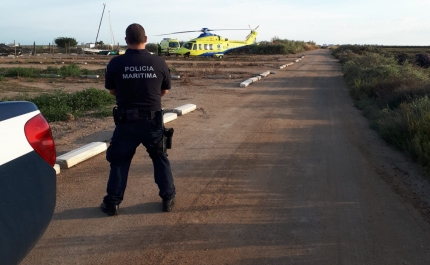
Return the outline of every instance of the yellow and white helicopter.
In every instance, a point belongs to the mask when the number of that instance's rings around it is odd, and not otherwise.
[[[230,40],[221,36],[210,33],[210,31],[233,30],[249,30],[247,29],[214,29],[202,28],[201,30],[191,31],[175,32],[167,34],[157,35],[158,36],[194,32],[203,32],[198,37],[186,42],[178,49],[173,53],[177,55],[181,55],[185,57],[192,56],[198,56],[215,57],[222,58],[227,51],[241,47],[253,44],[256,39],[258,26],[251,31],[244,41],[236,40]]]

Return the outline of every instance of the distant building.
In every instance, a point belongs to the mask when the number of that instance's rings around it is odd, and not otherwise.
[[[96,47],[95,43],[81,43],[81,46],[85,48],[94,48]],[[113,48],[115,46],[112,44],[103,44],[103,46],[105,46],[109,48]]]
[[[93,43],[82,43],[81,45],[86,48],[94,48],[95,46],[95,44]]]

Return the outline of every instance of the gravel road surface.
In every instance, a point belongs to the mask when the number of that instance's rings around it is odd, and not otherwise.
[[[411,162],[385,144],[369,127],[367,122],[354,107],[343,78],[339,63],[325,49],[308,52],[303,60],[246,88],[178,87],[175,93],[188,95],[189,103],[197,104],[198,110],[167,124],[175,128],[174,147],[169,153],[177,189],[177,205],[173,212],[164,214],[152,174],[152,165],[143,147],[139,148],[132,164],[125,199],[120,206],[120,216],[108,217],[98,209],[105,192],[109,166],[102,154],[58,175],[57,207],[52,221],[44,236],[21,264],[31,264],[267,264],[430,264],[430,226],[423,210],[412,195],[396,181],[399,172],[406,172],[411,176],[420,172]],[[93,134],[104,140],[111,134],[108,130]]]

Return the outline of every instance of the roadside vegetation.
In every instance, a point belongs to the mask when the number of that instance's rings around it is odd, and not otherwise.
[[[47,120],[50,122],[59,121],[71,121],[78,117],[88,116],[105,117],[112,115],[112,108],[115,103],[115,98],[113,97],[106,91],[93,88],[90,88],[85,90],[71,93],[67,93],[58,89],[52,93],[45,93],[32,97],[27,94],[22,94],[12,98],[2,98],[1,101],[30,101],[37,105],[39,109]]]
[[[274,37],[271,41],[263,41],[253,45],[246,46],[236,49],[229,51],[228,54],[256,54],[260,55],[265,54],[267,55],[272,54],[294,54],[315,49],[319,49],[319,47],[315,42],[311,41],[307,42],[301,41],[296,41],[284,39],[279,39],[278,37]]]
[[[62,77],[77,77],[83,75],[104,75],[104,69],[94,70],[90,70],[82,68],[75,64],[66,65],[61,67],[57,67],[49,66],[45,69],[33,68],[16,67],[10,68],[0,68],[0,78],[5,77],[16,77],[35,78],[44,77],[40,75],[47,74],[59,75]]]
[[[362,110],[364,115],[370,119],[371,127],[378,131],[382,138],[399,149],[405,152],[430,171],[430,73],[429,68],[430,60],[424,49],[412,52],[406,48],[395,50],[388,48],[369,46],[347,45],[340,47],[333,51],[333,55],[340,60],[343,65],[344,76],[350,89],[350,93],[358,108]],[[429,61],[428,66],[424,62]]]

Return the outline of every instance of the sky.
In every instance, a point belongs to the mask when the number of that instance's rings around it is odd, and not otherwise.
[[[219,0],[215,1],[177,0],[146,1],[142,0],[107,0],[103,1],[93,0],[75,0],[71,1],[45,0],[32,1],[28,0],[0,0],[0,43],[13,43],[14,40],[22,45],[30,45],[35,41],[37,45],[46,45],[58,37],[73,37],[80,43],[95,42],[104,3],[106,7],[98,38],[105,43],[119,43],[124,46],[125,29],[129,24],[138,23],[145,28],[149,43],[159,43],[163,37],[177,38],[184,41],[197,37],[199,32],[164,36],[155,35],[181,31],[198,30],[202,28],[219,29],[245,29],[259,27],[257,41],[269,41],[274,37],[285,39],[303,41],[313,41],[319,44],[368,44],[391,45],[430,45],[430,17],[428,13],[430,6],[430,0],[352,0]],[[230,39],[244,40],[250,30],[241,31],[218,31],[213,33]],[[113,34],[109,33],[111,26]]]

